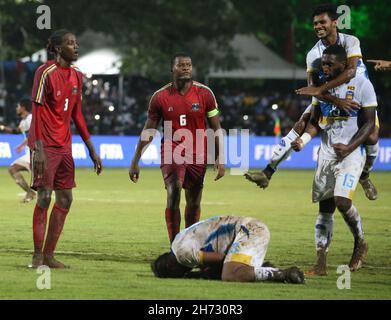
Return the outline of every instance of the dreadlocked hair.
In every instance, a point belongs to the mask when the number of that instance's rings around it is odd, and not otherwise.
[[[48,38],[47,50],[48,54],[55,55],[56,55],[56,52],[55,47],[60,46],[62,46],[61,45],[63,41],[63,37],[67,34],[72,33],[71,31],[65,29],[61,29],[56,31]]]

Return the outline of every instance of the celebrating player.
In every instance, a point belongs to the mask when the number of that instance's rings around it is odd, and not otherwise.
[[[218,216],[197,223],[179,233],[171,245],[171,251],[159,256],[152,264],[152,270],[157,277],[172,278],[194,278],[219,279],[226,281],[244,282],[263,281],[269,281],[295,283],[300,284],[304,283],[304,275],[298,268],[294,267],[283,270],[263,264],[270,238],[269,230],[265,224],[253,218],[234,216]],[[189,272],[194,268],[201,268],[200,272]]]
[[[367,71],[362,59],[362,57],[359,39],[351,35],[340,33],[337,30],[337,22],[338,16],[335,5],[321,5],[314,10],[313,15],[313,25],[316,35],[320,39],[315,45],[307,54],[307,61],[308,87],[298,89],[296,92],[301,95],[309,95],[314,96],[322,100],[333,104],[342,111],[348,112],[359,109],[359,106],[350,99],[341,99],[328,93],[338,86],[351,80],[357,75],[363,74],[367,76]],[[304,112],[299,120],[294,126],[292,130],[284,137],[274,151],[271,160],[265,169],[261,172],[247,173],[245,175],[247,179],[255,183],[262,188],[266,188],[269,182],[280,163],[289,157],[291,153],[291,142],[303,133],[304,129],[310,118],[311,105]],[[319,78],[321,75],[319,63],[323,52],[327,47],[334,44],[338,44],[344,47],[348,55],[347,67],[339,76],[331,81],[324,83],[320,85]],[[369,178],[369,174],[377,157],[378,151],[379,125],[377,120],[376,127],[365,142],[366,154],[367,154],[366,163],[360,178],[360,182],[368,199],[373,200],[377,199],[377,190]]]
[[[192,61],[189,55],[181,53],[175,55],[171,62],[172,82],[155,92],[151,98],[148,111],[148,116],[129,170],[130,179],[134,182],[138,181],[140,170],[138,164],[144,149],[153,139],[149,135],[147,139],[141,139],[146,131],[158,128],[160,120],[164,120],[164,136],[161,149],[161,169],[167,192],[167,204],[165,212],[166,223],[170,242],[172,242],[180,229],[181,214],[179,209],[181,189],[185,189],[186,204],[185,213],[185,222],[186,228],[200,219],[200,205],[207,160],[206,153],[205,118],[207,118],[211,129],[216,133],[215,146],[216,153],[215,168],[217,172],[215,181],[224,176],[225,169],[222,157],[223,151],[221,146],[223,142],[219,118],[219,113],[217,103],[213,93],[207,86],[192,80]]]
[[[333,213],[337,207],[354,236],[354,250],[349,265],[350,269],[354,271],[360,268],[368,250],[368,246],[365,240],[360,216],[357,209],[352,203],[353,195],[365,163],[365,148],[361,147],[373,130],[375,124],[377,101],[373,85],[365,75],[361,74],[334,89],[333,94],[351,99],[361,106],[360,110],[345,112],[330,104],[314,99],[314,106],[311,117],[303,135],[292,143],[292,148],[296,151],[300,151],[320,130],[321,136],[321,143],[316,172],[314,179],[312,196],[313,202],[319,202],[319,212],[315,226],[315,238],[318,261],[310,273],[318,275],[327,275],[326,257],[333,233]],[[322,67],[326,81],[331,81],[339,76],[346,68],[348,64],[345,48],[338,45],[331,45],[323,51],[322,62]]]
[[[374,67],[376,71],[391,71],[391,61],[381,60],[367,60],[367,62],[372,63],[376,64],[375,65]]]
[[[29,99],[24,99],[19,101],[17,105],[16,110],[17,115],[21,117],[21,120],[17,128],[12,128],[4,125],[0,125],[0,132],[4,132],[14,134],[18,134],[22,133],[24,137],[24,141],[19,145],[17,146],[16,151],[19,153],[25,151],[25,154],[14,161],[10,166],[8,170],[11,176],[15,181],[26,193],[26,194],[23,200],[26,203],[32,201],[35,197],[35,192],[33,191],[25,180],[21,172],[24,171],[30,171],[30,152],[27,146],[27,138],[30,127],[32,116],[30,112],[31,110],[31,103]]]
[[[82,112],[82,73],[70,64],[77,60],[79,46],[74,34],[66,30],[60,30],[53,33],[49,39],[48,52],[55,56],[55,60],[51,60],[39,67],[36,71],[32,93],[33,109],[32,123],[29,138],[29,146],[32,151],[32,168],[33,174],[32,185],[38,192],[37,204],[34,211],[33,222],[34,253],[31,266],[35,267],[44,264],[52,268],[62,268],[66,266],[54,258],[54,251],[64,225],[65,220],[72,202],[72,190],[75,186],[74,173],[75,173],[71,142],[71,127],[70,122],[72,118],[79,132],[89,151],[90,157],[94,164],[95,172],[99,175],[102,169],[102,163],[93,146]],[[55,202],[51,214],[44,248],[47,213],[51,200],[51,196],[53,189],[55,193]]]

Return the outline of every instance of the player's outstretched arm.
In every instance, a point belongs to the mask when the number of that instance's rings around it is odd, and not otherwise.
[[[224,154],[224,137],[220,122],[219,117],[220,116],[216,115],[207,119],[211,128],[215,133],[215,151],[216,157],[214,166],[214,170],[218,172],[217,173],[216,176],[214,180],[216,181],[223,177],[225,175]]]
[[[349,81],[354,78],[356,74],[357,66],[360,57],[352,57],[347,60],[347,65],[344,71],[334,79],[321,85],[317,87],[313,86],[304,87],[297,90],[296,89],[296,93],[300,95],[304,95],[318,97],[331,89],[339,86]]]
[[[21,133],[21,132],[20,128],[12,128],[4,125],[0,125],[0,132],[3,132],[11,134],[17,134]]]
[[[129,179],[135,183],[138,181],[140,171],[138,163],[145,149],[152,141],[157,129],[159,121],[151,119],[152,118],[147,118],[146,122],[143,129],[138,142],[135,153],[132,160],[129,170]]]
[[[375,64],[374,67],[375,70],[378,71],[391,71],[391,61],[381,60],[367,60],[367,62]]]

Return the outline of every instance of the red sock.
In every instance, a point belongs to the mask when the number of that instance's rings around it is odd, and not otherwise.
[[[192,225],[198,222],[200,218],[200,207],[196,207],[196,209],[186,206],[185,209],[185,227],[187,228]]]
[[[33,234],[34,250],[37,252],[42,250],[44,240],[45,236],[46,227],[47,219],[47,208],[42,208],[37,204],[36,204],[33,215]]]
[[[180,211],[179,209],[175,210],[167,208],[166,207],[165,214],[166,224],[168,232],[170,243],[172,243],[175,238],[175,236],[179,233],[180,229],[180,225],[181,219]]]
[[[69,209],[62,208],[55,204],[52,210],[50,218],[48,231],[45,244],[44,251],[44,255],[53,255],[55,249],[59,238],[63,228],[67,214]]]

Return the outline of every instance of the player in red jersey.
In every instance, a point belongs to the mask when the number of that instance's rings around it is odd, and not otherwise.
[[[172,242],[179,231],[181,218],[179,206],[181,193],[181,188],[185,189],[186,204],[185,213],[185,222],[186,228],[200,220],[200,207],[204,178],[207,164],[205,131],[206,129],[205,118],[207,118],[211,128],[215,133],[215,148],[216,152],[215,169],[217,173],[215,181],[224,176],[225,170],[221,147],[223,142],[217,103],[213,93],[207,86],[192,80],[192,61],[189,55],[182,53],[174,56],[171,62],[171,69],[173,81],[154,93],[149,103],[148,116],[129,170],[130,179],[134,182],[138,181],[140,170],[138,164],[143,151],[152,140],[152,135],[143,140],[143,135],[150,129],[157,129],[160,119],[164,121],[165,132],[161,148],[161,169],[167,192],[167,204],[165,212],[165,216],[170,242]],[[168,129],[172,131],[172,135],[167,134]]]
[[[89,151],[90,157],[94,164],[95,172],[99,175],[102,169],[102,163],[93,146],[82,112],[82,73],[70,64],[77,59],[79,46],[74,34],[66,30],[58,30],[49,38],[48,52],[55,56],[55,60],[51,60],[39,67],[35,73],[34,83],[32,93],[33,115],[28,142],[31,150],[32,164],[32,188],[38,191],[37,203],[34,210],[33,224],[34,253],[31,266],[36,267],[44,264],[52,268],[62,268],[66,266],[54,258],[54,251],[64,225],[65,219],[72,202],[72,190],[75,186],[74,175],[74,162],[72,157],[71,130],[70,120],[72,118]],[[55,202],[51,214],[45,244],[44,245],[47,215],[53,189],[55,193]]]

